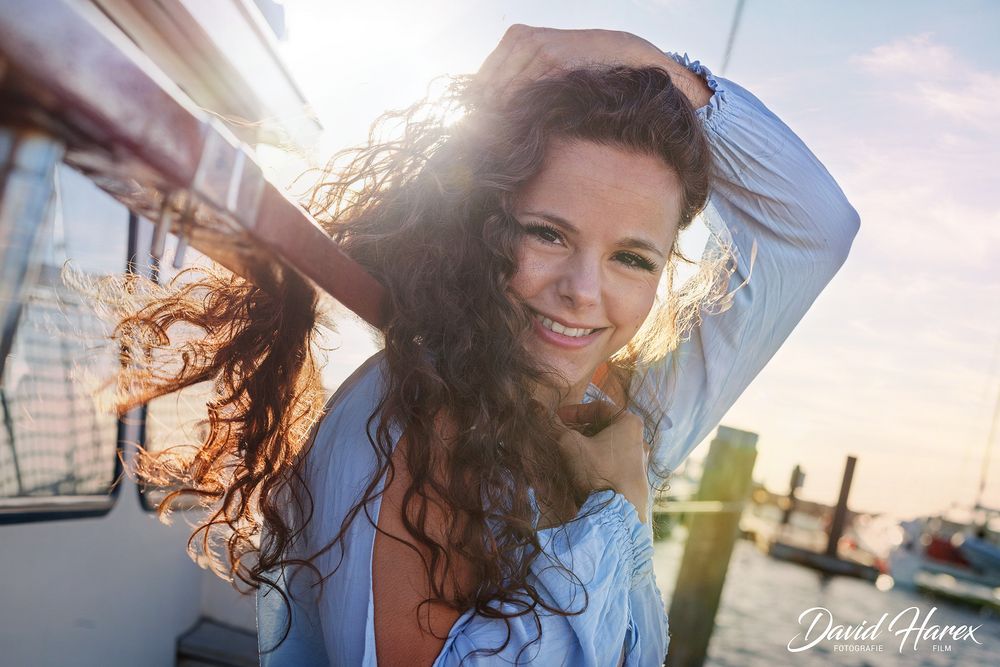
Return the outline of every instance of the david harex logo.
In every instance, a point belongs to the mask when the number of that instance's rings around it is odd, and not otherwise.
[[[912,650],[918,651],[923,641],[933,651],[950,652],[952,641],[971,641],[982,644],[974,635],[983,625],[940,625],[930,623],[938,607],[933,607],[921,618],[921,608],[913,606],[899,612],[890,620],[888,611],[872,626],[867,619],[856,625],[836,624],[832,612],[824,607],[813,607],[804,611],[798,618],[800,627],[808,624],[807,631],[796,635],[787,645],[787,650],[794,653],[808,650],[823,642],[832,642],[834,652],[884,652],[885,644],[877,643],[880,639],[896,637],[899,641],[898,649],[899,653],[912,645]]]

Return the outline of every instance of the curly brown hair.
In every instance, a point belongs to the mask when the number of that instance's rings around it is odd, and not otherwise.
[[[519,189],[539,171],[551,138],[584,139],[658,157],[678,173],[683,191],[682,230],[707,202],[710,164],[707,140],[691,105],[662,69],[617,67],[582,67],[526,85],[504,102],[487,102],[468,79],[455,79],[444,97],[381,116],[364,146],[337,154],[310,195],[306,206],[331,236],[387,288],[392,312],[383,329],[386,390],[369,418],[369,438],[379,465],[363,493],[323,550],[336,546],[363,507],[379,494],[380,480],[393,474],[391,424],[403,425],[412,455],[405,458],[412,483],[404,495],[404,524],[414,540],[432,553],[425,563],[433,601],[495,617],[504,602],[511,616],[545,609],[555,613],[580,613],[552,607],[529,583],[529,567],[540,549],[531,490],[549,507],[578,507],[586,495],[574,487],[568,466],[555,442],[551,415],[526,398],[533,387],[561,382],[529,356],[522,341],[531,329],[531,312],[508,291],[522,228],[511,215]],[[180,497],[200,496],[212,512],[189,539],[189,548],[209,558],[217,573],[253,588],[274,584],[274,571],[295,565],[311,567],[317,553],[300,557],[293,550],[312,514],[312,496],[303,481],[302,466],[324,406],[314,349],[318,311],[317,291],[294,271],[276,265],[269,280],[254,284],[218,269],[162,289],[131,277],[125,289],[146,298],[121,317],[116,332],[129,362],[120,375],[119,407],[123,410],[199,382],[213,382],[205,439],[195,447],[141,453],[136,471],[142,480],[173,490],[158,508],[162,514]],[[632,401],[636,365],[664,357],[697,320],[701,305],[721,295],[718,266],[705,267],[679,291],[673,284],[677,264],[686,261],[675,244],[664,277],[666,290],[635,339],[608,361],[595,382],[624,409],[641,410],[652,438],[658,415]],[[448,509],[448,544],[434,539],[422,523],[431,497]],[[449,593],[446,580],[455,556],[470,563],[478,588]],[[438,420],[446,415],[452,437],[443,438]],[[573,520],[572,510],[556,519]]]

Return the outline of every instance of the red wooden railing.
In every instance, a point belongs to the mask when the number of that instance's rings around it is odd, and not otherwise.
[[[131,209],[159,223],[158,237],[170,230],[215,261],[252,280],[267,263],[280,262],[296,270],[375,327],[384,324],[386,300],[384,287],[342,251],[305,211],[265,179],[246,146],[222,125],[202,113],[135,45],[80,4],[67,0],[6,0],[0,10],[0,114],[3,125],[30,126],[65,146],[64,160],[87,175]]]

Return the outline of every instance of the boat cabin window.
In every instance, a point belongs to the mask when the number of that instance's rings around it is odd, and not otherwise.
[[[120,360],[117,348],[109,336],[113,323],[99,317],[87,295],[88,282],[132,270],[164,285],[184,268],[209,265],[210,259],[188,246],[180,269],[173,266],[179,239],[168,234],[163,258],[155,260],[149,255],[155,224],[131,212],[75,170],[60,164],[56,172],[53,203],[35,246],[0,383],[0,524],[102,515],[112,508],[122,470],[119,455],[127,443],[136,443],[152,451],[200,442],[208,390],[207,383],[155,400],[119,421],[110,405],[113,388],[109,383]],[[153,511],[164,494],[162,490],[139,485],[139,499],[145,509]]]
[[[154,452],[176,447],[190,446],[202,442],[207,430],[205,423],[207,416],[206,404],[210,397],[211,382],[204,382],[153,400],[145,407],[144,416],[143,446],[149,451]],[[161,261],[151,261],[148,267],[138,267],[144,274],[162,285],[176,279],[182,284],[187,278],[181,271],[189,268],[210,266],[212,262],[208,257],[189,246],[184,250],[181,268],[174,267],[174,261],[179,243],[177,236],[168,235]],[[140,483],[139,492],[143,508],[153,512],[167,493],[161,489]],[[137,229],[137,247],[144,251],[151,246],[155,224],[141,217]],[[184,509],[192,506],[193,499],[182,499],[172,505],[173,509]]]
[[[0,522],[12,522],[106,513],[113,503],[113,484],[118,474],[119,421],[108,407],[109,388],[100,388],[119,362],[115,347],[107,337],[108,327],[97,315],[84,294],[67,286],[61,275],[68,259],[75,275],[85,280],[125,271],[129,244],[129,211],[74,170],[61,165],[56,169],[54,195],[37,241],[13,325],[10,346],[0,377]]]

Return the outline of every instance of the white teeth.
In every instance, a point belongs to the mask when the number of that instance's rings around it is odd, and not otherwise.
[[[538,315],[539,321],[547,328],[557,333],[571,337],[582,337],[592,333],[597,329],[570,328],[562,325],[544,316]]]

